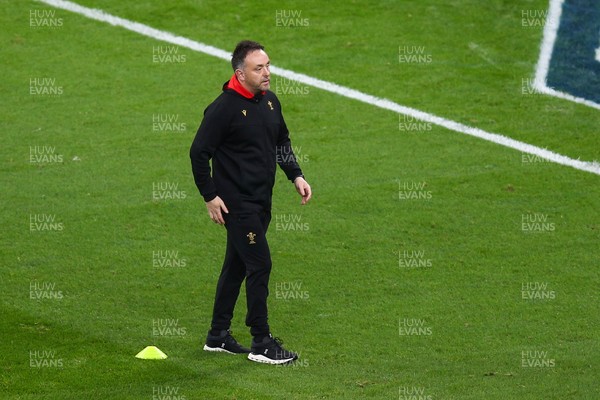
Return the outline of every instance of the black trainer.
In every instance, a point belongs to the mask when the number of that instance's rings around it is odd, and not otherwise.
[[[216,352],[223,352],[231,354],[246,354],[250,353],[250,349],[246,348],[241,345],[234,339],[229,330],[223,330],[219,336],[211,335],[210,330],[207,336],[206,343],[203,348],[205,351]]]
[[[248,356],[249,360],[262,363],[273,364],[284,364],[295,360],[299,357],[296,353],[286,350],[282,346],[283,342],[279,339],[275,338],[270,334],[266,337],[265,337],[262,342],[258,343],[253,340],[250,354]]]

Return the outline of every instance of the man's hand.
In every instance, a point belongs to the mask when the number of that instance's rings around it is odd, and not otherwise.
[[[228,210],[221,198],[218,196],[213,199],[212,201],[206,202],[206,206],[208,211],[209,216],[213,222],[218,223],[216,224],[224,225],[225,223],[222,213],[222,210],[224,213],[228,213]]]
[[[302,199],[301,204],[304,205],[311,199],[312,195],[311,187],[310,186],[303,177],[297,177],[294,181],[295,186],[297,191],[302,197]]]

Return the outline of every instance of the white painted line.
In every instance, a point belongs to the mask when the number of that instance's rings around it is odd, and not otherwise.
[[[421,111],[395,103],[390,100],[373,96],[359,91],[288,70],[274,66],[270,68],[273,74],[352,99],[356,100],[440,126],[458,132],[472,136],[546,159],[555,163],[600,175],[600,163],[575,160],[548,150],[515,140],[499,134],[491,133]],[[146,25],[110,15],[100,10],[92,9],[64,0],[36,0],[52,6],[74,12],[92,19],[108,23],[152,38],[184,47],[229,61],[231,56],[229,52],[179,36],[163,31],[155,29]]]
[[[547,86],[547,79],[550,63],[556,40],[558,28],[559,28],[564,0],[550,0],[550,6],[545,25],[542,43],[533,85],[538,92],[567,100],[594,108],[600,109],[600,104],[589,100],[571,95],[554,89]],[[600,54],[600,51],[597,51],[597,58]]]
[[[565,0],[550,0],[550,7],[546,19],[541,47],[540,54],[536,68],[536,72],[534,82],[534,87],[541,92],[544,88],[547,88],[546,81],[556,38],[562,12],[562,5]]]
[[[118,17],[108,14],[101,10],[88,8],[69,1],[57,0],[36,0],[52,6],[70,11],[98,21],[105,22],[115,26],[121,27],[126,29],[154,39],[171,43],[229,61],[231,60],[231,54],[218,48],[200,43],[192,40],[150,27],[146,25]]]

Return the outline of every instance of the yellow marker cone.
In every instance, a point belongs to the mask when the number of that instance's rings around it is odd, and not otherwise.
[[[161,350],[154,346],[147,346],[135,356],[136,358],[145,359],[166,359],[167,355],[161,351]]]

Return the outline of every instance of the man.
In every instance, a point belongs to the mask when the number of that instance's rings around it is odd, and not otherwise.
[[[217,224],[225,225],[227,232],[227,242],[225,258],[217,285],[211,327],[203,350],[227,352],[235,354],[248,353],[249,360],[272,364],[282,364],[297,359],[297,354],[284,349],[280,340],[273,337],[268,324],[267,301],[271,259],[266,234],[271,217],[271,201],[277,163],[302,197],[302,206],[310,200],[312,193],[293,154],[288,132],[277,97],[270,90],[270,60],[261,44],[250,41],[242,41],[235,47],[231,62],[234,72],[230,80],[224,84],[222,93],[206,108],[203,119],[190,150],[190,155],[195,182],[205,202],[210,218]],[[241,346],[232,336],[229,330],[240,288],[246,278],[247,315],[245,321],[253,337],[251,349]],[[209,161],[212,160],[212,176]]]

